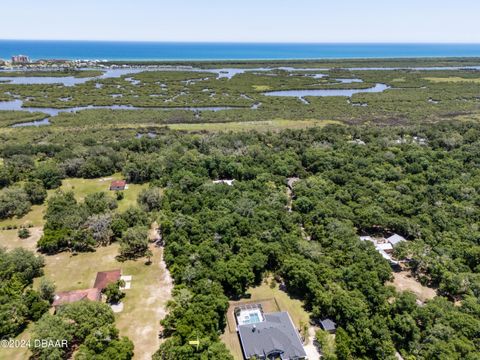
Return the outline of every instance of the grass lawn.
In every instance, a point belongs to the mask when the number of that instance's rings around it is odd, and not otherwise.
[[[119,244],[113,244],[107,247],[98,248],[96,252],[88,253],[83,253],[73,256],[69,253],[63,253],[46,257],[45,276],[55,282],[58,291],[65,291],[77,289],[89,288],[93,286],[97,272],[121,268],[123,275],[132,275],[131,289],[125,290],[126,295],[123,300],[124,310],[116,315],[116,323],[121,336],[127,336],[135,343],[135,360],[150,359],[152,354],[157,350],[160,343],[158,336],[160,328],[159,322],[165,315],[165,306],[170,297],[172,282],[161,261],[162,249],[152,246],[151,249],[154,254],[151,265],[145,265],[145,259],[134,261],[119,262],[114,258],[118,253]],[[36,279],[33,286],[38,286],[40,279]]]
[[[274,298],[280,309],[280,311],[287,311],[290,315],[294,323],[298,327],[300,327],[301,323],[309,323],[309,315],[303,307],[303,303],[301,300],[293,299],[285,292],[279,289],[279,285],[278,284],[273,288],[270,287],[270,279],[265,279],[262,285],[248,290],[248,293],[251,294],[251,299],[248,301],[254,301],[258,299]]]
[[[0,347],[0,359],[11,360],[24,360],[29,359],[32,354],[30,350],[24,347],[12,348],[4,348]],[[31,333],[33,326],[31,322],[24,331],[15,338],[17,340],[27,340],[31,339]]]
[[[162,250],[152,245],[151,249],[154,254],[151,265],[145,265],[143,259],[136,262],[127,262],[122,266],[122,270],[125,275],[132,275],[132,285],[131,289],[125,291],[127,294],[124,300],[125,307],[123,312],[116,314],[116,322],[121,334],[129,337],[135,343],[135,359],[146,360],[150,360],[154,352],[158,349],[160,342],[158,336],[160,328],[159,322],[166,314],[166,304],[171,298],[171,292],[173,284],[169,274],[166,270],[163,262],[161,262]]]
[[[0,220],[0,228],[5,227],[10,225],[19,227],[18,226],[31,224],[34,226],[44,226],[43,214],[44,216],[45,205],[33,205],[30,210],[27,214],[20,218],[16,218],[6,219]]]
[[[443,83],[447,82],[452,83],[462,82],[473,83],[479,83],[480,85],[480,78],[471,78],[453,77],[437,78],[433,77],[424,78],[424,79],[435,83]]]
[[[277,283],[274,288],[270,288],[271,278],[266,278],[263,283],[259,286],[250,289],[246,292],[250,294],[250,298],[242,300],[238,302],[230,302],[230,307],[227,315],[228,323],[224,333],[221,338],[236,360],[243,360],[243,356],[237,333],[230,331],[234,328],[231,325],[233,308],[240,303],[245,303],[260,302],[265,312],[286,311],[289,313],[296,327],[299,328],[303,324],[308,324],[309,320],[309,314],[304,310],[302,301],[290,298],[288,294],[281,290]]]

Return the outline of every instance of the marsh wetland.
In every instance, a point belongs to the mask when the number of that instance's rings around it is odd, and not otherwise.
[[[135,125],[163,125],[171,123],[200,123],[285,120],[331,120],[351,123],[376,122],[408,122],[423,119],[444,119],[452,116],[478,112],[480,101],[480,71],[472,63],[463,68],[459,66],[422,66],[407,61],[391,66],[388,62],[381,68],[375,61],[370,68],[364,63],[348,63],[349,67],[324,67],[322,63],[300,63],[293,66],[277,64],[219,64],[169,65],[96,69],[78,69],[74,72],[46,71],[0,72],[0,126],[56,125],[60,126],[107,125],[120,122]]]

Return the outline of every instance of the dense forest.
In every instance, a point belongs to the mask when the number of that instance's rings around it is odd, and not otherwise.
[[[115,214],[116,197],[100,192],[78,201],[68,192],[56,191],[47,201],[45,233],[37,245],[46,255],[62,251],[83,252],[118,241],[124,257],[146,256],[146,228],[152,219],[159,222],[165,246],[165,259],[175,283],[168,314],[162,322],[164,341],[154,359],[230,359],[230,354],[218,337],[224,330],[228,300],[241,298],[249,287],[260,283],[268,272],[284,282],[288,293],[303,300],[314,321],[328,316],[337,322],[336,351],[328,356],[333,359],[394,359],[396,350],[407,359],[478,359],[480,339],[480,250],[479,236],[480,174],[479,168],[480,126],[475,122],[446,122],[391,127],[330,125],[311,129],[274,132],[187,133],[157,128],[154,136],[137,138],[131,129],[69,131],[58,129],[27,129],[1,134],[0,217],[7,218],[27,213],[31,205],[46,201],[45,191],[58,188],[65,177],[97,178],[121,171],[128,183],[149,183],[149,188],[140,194],[137,206]],[[118,337],[108,308],[89,309],[86,305],[70,306],[55,315],[43,314],[48,307],[48,296],[31,289],[32,279],[41,275],[42,259],[13,251],[0,253],[1,307],[2,337],[18,334],[29,319],[35,321],[37,334],[72,318],[85,331],[67,327],[64,331],[75,338],[85,359],[94,351],[131,357],[132,343]],[[386,283],[392,279],[392,269],[370,243],[358,240],[361,233],[400,233],[409,240],[396,250],[398,258],[406,258],[412,274],[422,283],[437,289],[437,298],[420,304],[412,293],[400,293]],[[98,327],[115,339],[107,348],[97,349],[91,334]],[[13,299],[29,304],[14,324],[10,320]],[[298,176],[291,200],[287,192],[287,179]],[[211,182],[218,179],[235,179],[232,186]],[[197,336],[201,341],[198,350],[187,343]],[[94,324],[87,317],[90,312],[100,315]],[[33,354],[40,358],[50,355]]]

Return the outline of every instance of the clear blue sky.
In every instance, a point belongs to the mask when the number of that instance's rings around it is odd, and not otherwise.
[[[328,0],[167,0],[23,0],[6,2],[1,6],[0,39],[43,39],[166,41],[305,42],[466,42],[480,43],[480,0]]]

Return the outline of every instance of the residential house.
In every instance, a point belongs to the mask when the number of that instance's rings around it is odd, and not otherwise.
[[[235,313],[238,326],[237,328],[245,360],[248,359],[268,360],[272,359],[291,360],[299,360],[306,359],[306,354],[298,331],[295,327],[288,313],[289,312],[263,313],[261,306],[257,304],[244,306],[235,309]]]
[[[381,237],[379,238],[366,235],[363,235],[359,237],[361,241],[367,241],[372,242],[376,249],[380,254],[383,258],[390,262],[391,265],[398,265],[398,261],[394,260],[392,256],[394,248],[400,243],[406,241],[406,239],[400,235],[394,234],[387,238]]]
[[[76,290],[59,292],[55,294],[53,305],[56,308],[61,305],[83,300],[97,301],[101,301],[101,290],[97,288],[89,288],[91,289]]]

